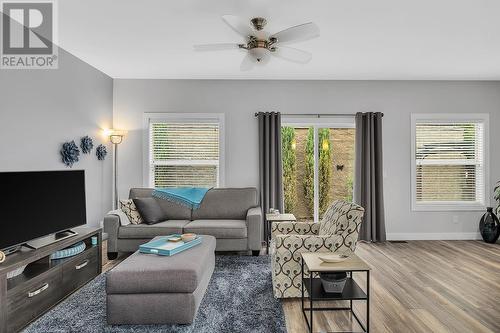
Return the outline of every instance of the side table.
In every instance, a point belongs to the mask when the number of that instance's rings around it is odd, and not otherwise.
[[[265,230],[266,240],[266,253],[269,254],[269,246],[271,238],[271,224],[274,222],[295,222],[296,220],[295,216],[292,214],[281,214],[267,213],[266,216]]]
[[[364,331],[362,332],[369,332],[369,305],[370,283],[370,268],[364,261],[354,254],[344,261],[337,263],[325,263],[318,258],[321,253],[310,252],[308,253],[302,253],[302,295],[301,299],[302,311],[309,328],[309,332],[313,333],[313,313],[316,311],[350,311],[355,319]],[[342,293],[326,293],[319,277],[313,277],[321,272],[344,272],[348,273],[348,278]],[[353,309],[353,301],[361,301],[366,302],[366,322],[364,326]],[[314,301],[340,301],[342,300],[349,300],[349,307],[314,307]],[[354,280],[352,274],[354,272],[362,272],[366,273],[366,294]],[[309,272],[309,277],[304,278],[304,269],[306,266]],[[309,303],[309,308],[304,307],[307,299]],[[308,297],[304,296],[307,289]]]

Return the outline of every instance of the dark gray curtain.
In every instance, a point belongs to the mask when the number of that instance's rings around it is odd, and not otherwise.
[[[260,184],[260,202],[264,213],[269,212],[269,208],[279,209],[282,214],[283,212],[282,160],[281,157],[281,117],[280,113],[272,112],[261,112],[257,114],[259,127],[259,162]]]
[[[355,119],[356,127],[355,148],[356,152],[355,167],[355,184],[354,186],[355,202],[365,208],[364,220],[361,226],[359,239],[369,241],[378,242],[382,242],[386,240],[383,190],[382,121],[383,114],[379,112],[375,113],[370,112],[366,113],[357,113]]]

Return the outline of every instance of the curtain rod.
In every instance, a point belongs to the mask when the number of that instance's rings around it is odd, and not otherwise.
[[[324,117],[355,117],[356,114],[352,113],[343,113],[345,114],[335,113],[336,114],[330,113],[315,114],[313,113],[299,113],[295,114],[285,113],[281,113],[281,115],[288,116],[293,116],[306,117],[310,116],[319,118]],[[256,112],[255,117],[260,113]],[[384,116],[383,112],[382,114],[382,118]]]

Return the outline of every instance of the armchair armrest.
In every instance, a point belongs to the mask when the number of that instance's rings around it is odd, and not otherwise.
[[[273,239],[279,235],[289,235],[293,234],[298,235],[317,235],[319,231],[320,225],[319,223],[299,222],[272,222],[272,231],[271,238]]]
[[[253,207],[255,208],[250,208],[247,212],[246,220],[248,237],[248,246],[249,250],[256,251],[260,251],[262,246],[263,230],[263,224],[262,211],[261,207]]]
[[[117,246],[118,230],[120,226],[120,219],[118,216],[109,214],[104,217],[103,223],[104,231],[104,232],[108,234],[108,245],[107,243],[108,252],[117,252]]]
[[[327,251],[335,252],[343,243],[343,239],[341,235],[304,235],[291,234],[287,235],[277,235],[275,240],[276,244],[276,250],[280,252],[280,249],[293,250],[293,252],[298,254],[302,252],[329,252]]]

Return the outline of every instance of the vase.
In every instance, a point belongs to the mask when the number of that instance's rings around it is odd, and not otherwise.
[[[485,242],[490,243],[495,243],[498,239],[500,235],[500,223],[498,218],[493,212],[493,207],[488,207],[486,213],[482,217],[479,224],[479,229],[482,237]]]

